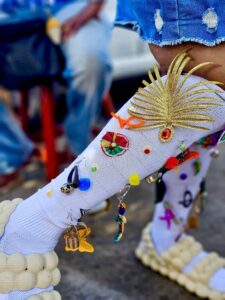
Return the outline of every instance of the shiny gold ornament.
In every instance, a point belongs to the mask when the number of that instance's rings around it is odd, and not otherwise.
[[[153,74],[149,70],[149,77],[151,81],[151,84],[144,80],[143,83],[146,88],[140,88],[131,101],[132,106],[128,110],[129,114],[137,119],[145,122],[144,125],[137,128],[128,128],[131,130],[143,130],[161,127],[162,128],[159,133],[159,137],[162,142],[169,142],[173,137],[175,132],[174,127],[180,127],[201,130],[209,130],[208,128],[200,125],[203,123],[213,122],[214,118],[208,114],[208,110],[216,106],[220,106],[221,99],[208,96],[207,93],[221,93],[221,90],[209,87],[208,84],[221,84],[220,82],[214,81],[204,81],[192,84],[185,88],[183,88],[185,83],[195,71],[205,66],[212,64],[211,62],[207,62],[197,65],[182,77],[180,77],[185,67],[191,59],[187,53],[183,51],[176,56],[170,65],[165,82],[163,82],[160,76],[159,71],[157,66],[154,66],[154,71],[157,82],[154,78]]]

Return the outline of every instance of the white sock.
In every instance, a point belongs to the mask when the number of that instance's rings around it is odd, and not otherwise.
[[[192,145],[191,150],[200,152],[200,157],[199,161],[201,166],[198,174],[196,175],[194,164],[194,161],[190,161],[184,164],[176,170],[173,170],[164,175],[163,180],[166,186],[166,191],[162,202],[156,204],[151,233],[156,249],[159,254],[167,250],[176,243],[177,238],[181,237],[183,230],[186,225],[188,217],[194,203],[188,200],[194,200],[200,189],[201,182],[205,178],[211,159],[210,150],[203,149],[201,146]],[[219,269],[212,277],[209,284],[210,288],[219,292],[225,292],[225,269]],[[184,273],[189,273],[193,268],[197,264],[208,254],[204,251],[195,256],[189,264],[184,267]],[[167,206],[172,212],[174,219],[170,221],[171,224],[169,229],[168,223],[165,219],[165,210]]]
[[[141,179],[156,171],[166,162],[168,158],[177,154],[179,142],[185,139],[186,146],[188,147],[205,135],[205,132],[183,128],[176,128],[176,132],[172,140],[168,143],[162,143],[158,137],[159,128],[143,131],[138,131],[128,130],[120,127],[118,120],[112,118],[100,134],[75,161],[61,174],[57,178],[33,195],[18,207],[12,215],[6,228],[4,235],[0,241],[0,248],[6,253],[12,253],[18,251],[25,254],[30,253],[40,253],[53,250],[60,235],[70,222],[68,215],[72,215],[74,223],[80,218],[82,209],[86,210],[91,208],[120,190],[124,185],[128,183],[130,176],[138,173]],[[108,157],[101,148],[101,141],[103,137],[107,132],[115,132],[125,136],[124,139],[128,139],[129,143],[128,150],[119,156]],[[66,181],[71,170],[77,163],[79,172],[80,179],[88,178],[91,183],[90,189],[83,191],[76,189],[67,195],[62,193],[60,188]],[[224,107],[214,107],[209,113],[215,117],[215,123],[205,123],[209,129],[209,133],[219,130],[224,125],[225,104]],[[129,100],[120,110],[117,114],[122,118],[126,119],[130,117],[127,111],[130,106]],[[196,82],[203,81],[200,77],[192,76],[185,83],[184,88]],[[150,154],[144,154],[145,148],[150,148]],[[97,173],[90,170],[94,167],[96,167]],[[216,97],[213,93],[208,95]],[[88,182],[84,180],[82,181],[87,184]]]

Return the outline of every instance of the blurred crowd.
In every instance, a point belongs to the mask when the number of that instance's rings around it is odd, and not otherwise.
[[[79,0],[67,1],[57,0],[53,1],[35,0],[5,0],[0,2],[0,27],[10,26],[11,30],[19,37],[19,25],[24,22],[31,24],[41,17],[45,19],[46,25],[51,20],[53,36],[52,39],[54,43],[58,43],[65,62],[65,66],[61,71],[63,80],[66,87],[65,91],[66,115],[63,122],[63,127],[71,153],[76,156],[84,150],[90,141],[92,128],[96,121],[100,113],[103,99],[110,87],[112,67],[109,46],[110,42],[112,25],[103,11],[104,4],[104,0]],[[9,184],[16,179],[22,166],[29,161],[37,152],[34,144],[22,129],[15,116],[12,103],[12,98],[15,98],[15,88],[10,89],[2,83],[0,74],[0,86],[2,86],[0,93],[0,188]],[[24,65],[32,71],[33,66],[27,65],[27,58],[25,54],[20,56],[21,61],[13,62],[22,66],[21,73]],[[4,43],[5,39],[10,44],[10,36],[6,37],[1,41],[1,33],[0,36],[0,44]],[[38,44],[37,47],[28,51],[38,51]],[[24,48],[27,52],[28,45],[24,44]],[[6,48],[6,55],[10,56]],[[16,43],[14,38],[11,43]],[[47,54],[51,57],[51,51]],[[41,63],[45,64],[45,60]]]

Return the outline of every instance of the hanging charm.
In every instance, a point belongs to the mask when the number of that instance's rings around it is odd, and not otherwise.
[[[175,128],[178,127],[199,130],[209,130],[209,128],[201,125],[215,121],[213,117],[209,115],[208,111],[216,106],[220,106],[221,99],[217,97],[209,97],[208,93],[221,93],[222,91],[218,89],[208,87],[209,84],[222,84],[214,81],[203,81],[189,85],[188,87],[184,88],[185,84],[194,72],[201,68],[213,64],[210,62],[202,63],[193,68],[186,74],[181,77],[183,70],[191,59],[185,50],[176,56],[170,65],[165,82],[161,79],[158,67],[154,66],[155,77],[150,70],[149,73],[150,83],[144,80],[143,83],[146,88],[140,88],[131,101],[131,106],[128,110],[128,113],[140,121],[144,121],[145,123],[137,128],[128,128],[132,130],[143,130],[157,128],[161,128],[159,132],[159,140],[164,143],[171,141],[175,133]]]
[[[92,253],[94,252],[94,247],[88,242],[87,241],[87,236],[91,233],[91,229],[84,223],[81,223],[81,222],[76,225],[71,225],[65,233],[64,235],[65,245],[65,251],[68,252],[77,252],[75,251]]]
[[[65,194],[69,194],[75,189],[79,187],[79,178],[78,167],[77,165],[73,167],[70,172],[67,179],[67,183],[64,184],[61,188],[61,192]]]
[[[190,160],[199,158],[199,152],[195,151],[191,151],[188,149],[186,149],[186,150],[175,157],[170,157],[166,162],[164,166],[162,167],[157,171],[152,174],[151,174],[145,178],[145,181],[150,184],[152,183],[159,182],[161,181],[164,174],[169,171],[178,167],[184,163]]]
[[[115,236],[113,241],[117,243],[120,242],[123,236],[125,228],[125,224],[127,223],[127,220],[125,216],[126,210],[126,204],[124,201],[125,196],[126,196],[130,189],[130,184],[126,184],[123,189],[122,188],[118,194],[117,193],[117,198],[119,202],[118,207],[118,213],[116,217],[115,216],[115,220],[118,224],[118,231]]]

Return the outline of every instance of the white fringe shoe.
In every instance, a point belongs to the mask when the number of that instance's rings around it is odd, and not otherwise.
[[[220,257],[217,253],[208,253],[198,264],[193,267],[192,271],[186,274],[182,270],[190,261],[202,251],[202,245],[199,243],[192,237],[185,235],[173,246],[170,249],[159,255],[156,251],[150,236],[151,225],[149,223],[143,231],[141,240],[135,252],[137,258],[146,266],[177,283],[182,286],[191,293],[195,294],[200,298],[214,300],[225,300],[225,293],[221,293],[211,290],[208,285],[210,279],[215,272],[222,267],[225,267],[225,259]]]
[[[24,292],[36,288],[41,289],[45,289],[51,286],[53,287],[59,284],[60,278],[60,272],[58,268],[58,257],[54,251],[42,254],[31,254],[26,256],[19,253],[8,255],[0,251],[0,294],[7,294],[11,292],[18,291]],[[7,200],[0,203],[0,239],[4,234],[5,227],[11,215],[19,203],[21,203],[22,199],[18,198],[11,201]],[[47,291],[26,297],[29,300],[60,300],[61,298],[60,294],[56,291]]]

